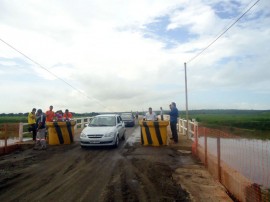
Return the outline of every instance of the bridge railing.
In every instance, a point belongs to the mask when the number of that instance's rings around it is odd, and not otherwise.
[[[74,127],[75,130],[75,133],[81,130],[85,127],[86,123],[87,125],[93,117],[82,117],[81,118],[77,118],[73,119],[76,121],[75,129]]]
[[[12,136],[13,139],[17,139],[17,142],[22,142],[25,136],[30,134],[28,130],[28,123],[26,123],[20,122],[19,125],[20,126],[15,128],[19,128],[15,130],[17,131],[13,131]],[[93,117],[82,117],[80,118],[75,118],[73,119],[76,123],[74,130],[75,130],[75,133],[81,130],[85,127],[85,124],[89,123],[92,118]],[[9,135],[7,135],[7,138],[9,138]],[[9,134],[8,132],[7,134]]]
[[[178,130],[181,134],[188,135],[188,138],[194,137],[197,129],[198,129],[198,122],[194,121],[196,120],[189,121],[187,124],[187,120],[180,118],[178,120]],[[74,118],[74,121],[76,121],[75,129],[75,133],[79,131],[85,127],[85,124],[89,123],[90,121],[93,117],[82,117],[78,118]],[[20,142],[23,141],[24,135],[26,135],[30,133],[27,131],[28,123],[24,123],[20,122],[19,125],[18,137]],[[164,115],[164,120],[169,120],[169,115]],[[187,134],[188,133],[190,134]]]
[[[178,131],[182,134],[187,135],[187,136],[189,139],[193,137],[195,137],[196,133],[198,130],[198,122],[195,121],[197,120],[188,121],[184,119],[180,119],[182,118],[178,119]]]
[[[195,119],[191,120],[188,121],[184,119],[180,118],[178,118],[178,122],[177,127],[179,133],[185,135],[190,139],[190,138],[195,137],[196,132],[198,129],[198,121],[197,123]],[[168,115],[163,115],[164,120],[168,121],[170,120],[170,116]],[[160,115],[158,117],[160,120]]]
[[[10,123],[0,124],[0,155],[3,154],[7,153],[12,150],[13,146],[15,148],[18,144],[19,143],[27,140],[31,140],[32,138],[32,134],[28,130],[28,123],[25,123],[22,122],[18,123]],[[87,123],[89,123],[92,118],[93,117],[83,117],[79,118],[76,118],[72,119],[76,122],[74,129],[74,133],[77,134],[84,128]]]

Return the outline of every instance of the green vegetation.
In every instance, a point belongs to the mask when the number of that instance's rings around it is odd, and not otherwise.
[[[189,112],[189,119],[196,119],[200,124],[202,126],[219,129],[226,132],[236,135],[243,136],[249,138],[270,139],[270,110],[193,110]],[[185,113],[183,111],[182,118]]]
[[[27,123],[27,117],[28,113],[27,115],[21,115],[15,114],[13,115],[0,115],[0,124],[3,123],[18,123],[20,122]]]
[[[3,123],[17,123],[21,122],[26,123],[28,122],[27,117],[28,119],[28,113],[21,113],[15,114],[11,113],[7,114],[2,113],[1,115],[0,113],[0,124]],[[88,113],[78,114],[73,113],[73,117],[76,118],[85,117],[89,117],[93,116],[98,115],[97,113],[93,112],[92,113]]]

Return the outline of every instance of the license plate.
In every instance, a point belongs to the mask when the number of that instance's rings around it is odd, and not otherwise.
[[[91,144],[99,144],[101,142],[99,141],[90,141]]]

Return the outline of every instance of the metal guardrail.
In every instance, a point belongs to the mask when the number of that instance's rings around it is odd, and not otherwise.
[[[90,122],[90,120],[94,117],[83,117],[81,118],[76,118],[72,119],[76,122],[75,128],[73,129],[75,129],[75,133],[79,130],[84,128],[86,126],[84,125]],[[24,123],[20,122],[19,125],[19,142],[22,142],[24,137],[24,135],[29,134],[29,132],[28,131],[24,131],[24,126],[28,125],[28,123]]]
[[[28,135],[31,134],[28,130],[28,123],[25,123],[21,122],[19,123],[12,123],[0,124],[0,155],[3,154],[7,153],[12,150],[11,147],[13,148],[13,147],[26,140],[31,140],[32,138]],[[73,119],[76,123],[74,127],[74,132],[75,134],[79,133],[92,118],[93,117],[84,117],[80,118],[77,118]]]
[[[178,130],[181,134],[187,135],[187,136],[189,139],[193,137],[195,137],[196,131],[198,131],[198,125],[199,125],[194,118],[191,122],[190,119],[187,123],[187,120],[180,118],[178,118],[178,122],[177,126]],[[169,121],[170,120],[170,116],[168,115],[163,115],[164,119],[165,120]]]
[[[195,136],[195,135],[198,130],[198,125],[200,124],[194,120],[186,122],[188,121],[184,119],[179,119],[178,122],[178,128],[179,132],[185,135],[187,135],[187,136],[189,139]]]

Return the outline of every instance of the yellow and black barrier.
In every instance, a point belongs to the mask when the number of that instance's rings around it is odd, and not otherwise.
[[[141,120],[139,123],[139,124],[141,127],[141,144],[144,145],[159,146],[163,145],[167,145],[167,126],[169,125],[169,121],[145,121]]]
[[[48,140],[49,138],[48,144],[51,145],[67,144],[71,144],[73,141],[74,131],[75,121],[65,121],[63,122],[47,122],[46,125],[48,129]]]

